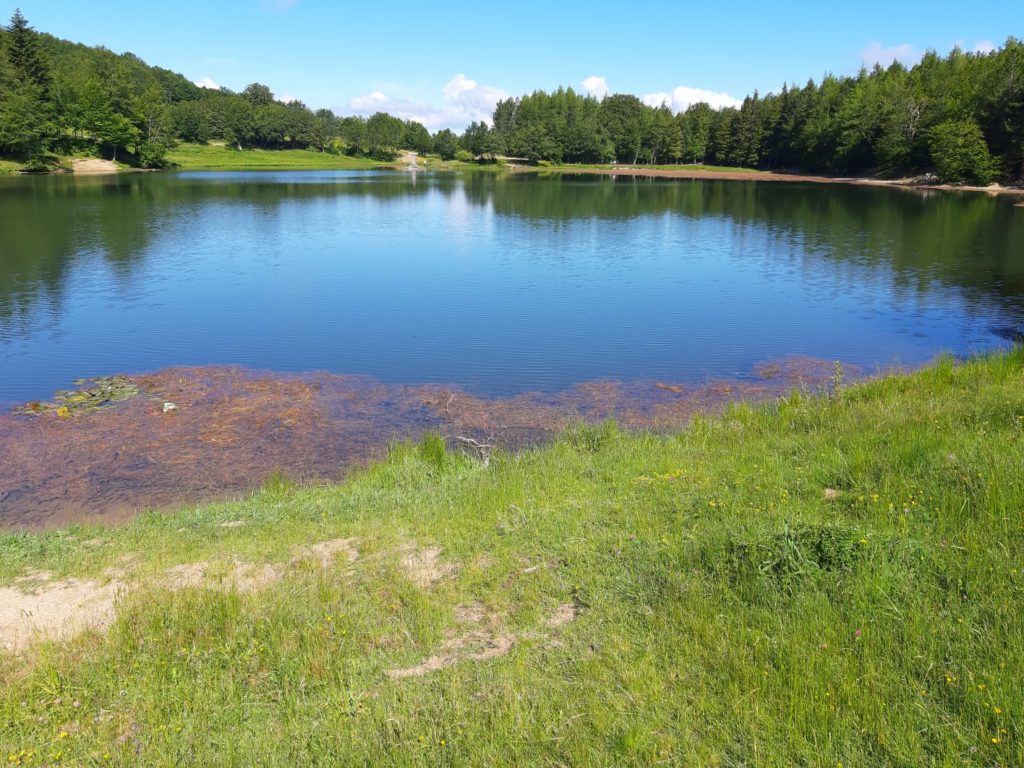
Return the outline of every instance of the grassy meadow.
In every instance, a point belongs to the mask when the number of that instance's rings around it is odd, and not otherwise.
[[[168,160],[181,170],[320,170],[386,168],[393,164],[384,163],[366,158],[296,149],[276,150],[250,149],[239,150],[222,144],[210,144],[206,145],[181,143],[168,154]]]
[[[710,172],[770,175],[771,172],[741,167],[731,167],[700,164],[612,164],[559,164],[540,162],[537,167],[549,171],[558,171],[570,173],[574,170],[630,171],[634,170],[649,171],[653,170],[683,172]]]
[[[28,590],[54,579],[77,585],[124,582],[110,628],[0,654],[0,758],[12,765],[793,766],[1020,766],[1024,760],[1024,350],[957,365],[947,359],[915,374],[893,376],[820,395],[799,392],[764,408],[738,405],[675,435],[626,434],[613,425],[575,426],[552,445],[484,462],[447,448],[440,437],[394,446],[386,460],[334,487],[293,487],[282,477],[242,500],[138,518],[122,528],[84,527],[0,536],[0,586]],[[346,555],[319,562],[308,545],[339,540]],[[202,579],[180,579],[202,563]]]

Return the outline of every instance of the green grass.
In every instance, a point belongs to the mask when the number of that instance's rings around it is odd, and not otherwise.
[[[111,631],[37,646],[24,657],[0,656],[0,744],[15,764],[98,765],[345,765],[1014,766],[1024,764],[1024,350],[961,365],[944,360],[921,372],[865,383],[828,398],[797,393],[767,408],[737,406],[675,435],[625,434],[611,425],[574,427],[553,445],[483,463],[450,451],[436,438],[393,448],[388,459],[338,487],[292,487],[280,478],[245,500],[143,517],[123,527],[73,529],[0,537],[0,584],[40,568],[62,577],[95,578],[110,567],[137,568],[140,580],[176,564],[208,559],[280,564],[283,579],[254,594],[215,586],[169,592],[156,582],[124,596]],[[457,619],[456,606],[478,603],[495,625],[485,631],[516,636],[509,653],[486,660],[465,660],[422,677],[393,681],[385,671],[418,663],[471,627]],[[402,547],[411,541],[439,547],[458,572],[428,588],[413,583],[400,566]],[[288,562],[298,545],[337,537],[355,537],[360,559],[328,570]],[[576,620],[554,629],[544,621],[566,603],[578,608]]]
[[[21,170],[22,164],[18,162],[10,160],[0,159],[0,174],[13,174]]]
[[[581,169],[594,169],[614,171],[640,170],[658,170],[684,172],[693,172],[751,173],[766,174],[770,172],[750,168],[718,166],[698,164],[693,165],[687,164],[639,164],[635,165],[625,164],[614,165],[608,164],[548,164],[542,163],[537,167],[549,171],[570,172]]]
[[[246,149],[241,151],[222,145],[204,145],[183,143],[169,153],[168,159],[182,170],[306,170],[384,168],[392,165],[368,159],[306,150],[270,150]]]

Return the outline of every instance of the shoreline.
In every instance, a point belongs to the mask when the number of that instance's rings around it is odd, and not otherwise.
[[[948,359],[918,373],[872,381],[826,399],[795,395],[762,408],[735,408],[672,434],[630,434],[611,425],[573,425],[544,448],[483,460],[429,435],[419,442],[395,442],[384,459],[332,486],[293,486],[281,476],[232,502],[143,515],[124,526],[79,525],[41,533],[0,534],[0,681],[5,753],[18,765],[295,765],[326,755],[338,765],[433,765],[548,764],[705,764],[734,745],[738,761],[757,749],[773,766],[951,763],[978,750],[977,765],[1020,765],[1023,752],[1014,718],[1024,707],[1019,518],[1024,427],[1024,348],[958,365]],[[827,718],[831,739],[813,739]]]
[[[228,366],[165,369],[156,373],[107,377],[96,382],[132,391],[108,404],[91,400],[96,387],[88,383],[61,398],[0,413],[0,454],[7,458],[0,466],[0,531],[44,530],[84,523],[123,524],[148,509],[171,510],[187,505],[229,500],[255,489],[279,472],[300,483],[334,483],[384,456],[393,438],[418,440],[429,434],[441,435],[451,449],[516,451],[548,442],[577,421],[595,425],[612,419],[625,430],[675,430],[685,428],[695,416],[714,414],[733,403],[763,404],[801,387],[825,391],[834,379],[834,361],[789,356],[760,363],[743,375],[695,382],[602,379],[585,381],[555,393],[528,392],[502,397],[477,396],[458,387],[439,384],[388,384],[364,375],[320,372],[285,373]],[[843,365],[845,382],[872,378],[856,366]],[[168,414],[163,403],[175,404]]]
[[[533,166],[510,163],[506,165],[484,165],[425,159],[425,164],[416,169],[425,172],[454,172],[475,171],[497,173],[617,176],[695,180],[745,181],[785,183],[837,184],[924,191],[983,193],[992,196],[1024,197],[1024,186],[1010,186],[995,184],[988,186],[923,183],[914,178],[888,179],[872,177],[849,177],[738,169],[734,170],[712,170],[682,166],[675,168],[633,166],[613,167],[597,167],[582,165]],[[144,172],[170,172],[195,171],[199,172],[369,170],[393,171],[410,169],[407,153],[392,163],[340,156],[338,162],[319,165],[298,163],[290,165],[284,157],[281,163],[249,164],[242,162],[179,164],[169,168],[149,169],[119,166],[111,169],[109,161],[101,161],[106,167],[99,169],[77,167],[94,161],[74,159],[72,169],[62,168],[46,172],[27,172],[16,169],[3,171],[0,175],[21,176],[71,175],[78,176]],[[1022,199],[1015,207],[1024,207]],[[249,150],[262,153],[268,150]]]
[[[1006,186],[1000,185],[983,186],[919,183],[916,179],[882,179],[870,177],[836,177],[764,171],[724,171],[681,168],[677,170],[658,168],[648,169],[634,166],[619,168],[603,168],[564,166],[541,167],[525,166],[510,166],[510,171],[519,172],[621,176],[698,180],[758,181],[775,182],[829,184],[842,184],[856,186],[867,186],[929,191],[979,192],[994,196],[1001,195],[1024,196],[1024,186]],[[1018,207],[1024,207],[1023,201]]]

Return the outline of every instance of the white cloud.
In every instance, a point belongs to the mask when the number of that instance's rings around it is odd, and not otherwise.
[[[600,100],[605,98],[610,92],[606,78],[594,75],[589,77],[582,81],[582,86],[589,95],[595,97]]]
[[[973,50],[974,53],[985,54],[991,53],[997,50],[997,48],[991,41],[983,40],[975,43]]]
[[[871,68],[878,64],[884,67],[888,67],[895,61],[900,61],[903,65],[911,66],[917,63],[922,57],[922,52],[918,51],[910,44],[906,43],[889,47],[885,47],[874,41],[861,51],[861,60],[864,66]]]
[[[678,86],[671,93],[665,92],[657,92],[644,95],[642,99],[645,104],[654,107],[667,105],[676,113],[683,111],[692,105],[703,102],[716,109],[727,107],[738,107],[742,104],[742,100],[737,99],[724,92],[716,92],[704,89],[682,86]]]
[[[353,98],[349,103],[349,107],[359,113],[370,113],[383,110],[381,105],[387,105],[391,100],[383,93],[379,91],[375,91],[367,95]]]
[[[197,86],[201,88],[215,90],[220,90],[221,86],[216,83],[212,78],[208,77],[204,77],[194,83]]]
[[[355,97],[348,102],[349,110],[359,115],[370,115],[380,110],[404,119],[418,121],[431,130],[446,128],[461,130],[471,122],[480,121],[490,123],[494,108],[497,102],[508,96],[504,91],[495,87],[480,84],[459,73],[441,89],[441,105],[429,104],[411,99],[390,97],[380,90],[376,90],[367,95]]]

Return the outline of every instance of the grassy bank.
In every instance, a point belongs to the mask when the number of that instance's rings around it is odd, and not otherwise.
[[[0,159],[0,175],[13,174],[18,172],[22,166],[20,163],[10,160]]]
[[[319,170],[385,168],[391,165],[368,159],[306,150],[270,150],[250,149],[240,150],[222,145],[204,145],[183,143],[169,153],[168,160],[183,170]]]
[[[552,164],[542,163],[537,167],[547,171],[557,171],[570,173],[576,170],[631,171],[669,171],[685,173],[703,173],[707,172],[718,173],[759,174],[770,175],[770,172],[740,167],[730,167],[699,164],[641,164],[637,165],[621,164]]]
[[[610,426],[578,427],[550,447],[482,462],[446,451],[441,439],[394,447],[389,459],[339,487],[291,488],[281,480],[245,500],[143,518],[120,529],[87,528],[0,537],[0,585],[27,592],[65,585],[124,584],[110,628],[0,656],[0,746],[12,765],[430,765],[1007,766],[1024,764],[1024,526],[1024,351],[956,366],[947,360],[919,373],[867,383],[821,399],[798,393],[765,409],[740,406],[674,436],[626,435]],[[332,541],[333,560],[308,544]]]

